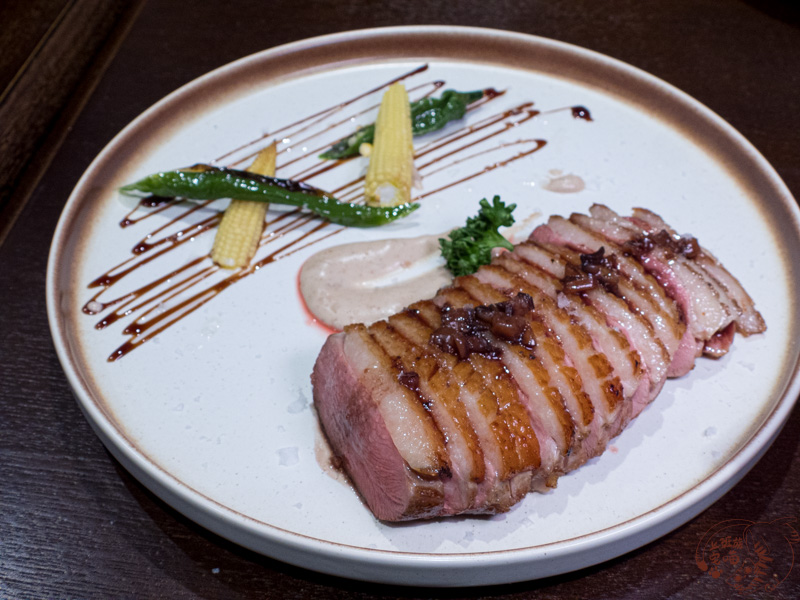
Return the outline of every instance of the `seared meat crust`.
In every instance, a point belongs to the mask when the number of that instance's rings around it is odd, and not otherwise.
[[[657,214],[636,208],[632,217],[622,217],[603,205],[594,205],[588,215],[555,216],[534,231],[529,239],[469,276],[459,277],[435,296],[373,325],[352,325],[327,339],[312,373],[314,400],[326,437],[367,505],[380,520],[395,521],[465,514],[488,514],[506,511],[530,491],[554,487],[558,477],[598,455],[659,392],[667,378],[688,373],[699,355],[717,357],[727,353],[736,331],[747,336],[767,329],[750,296],[727,270],[692,237],[678,235]]]

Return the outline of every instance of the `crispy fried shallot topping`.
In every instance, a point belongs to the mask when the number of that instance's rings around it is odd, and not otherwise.
[[[664,229],[656,233],[646,234],[636,239],[626,242],[624,246],[626,251],[638,258],[650,252],[657,247],[664,248],[674,255],[679,256],[681,255],[687,258],[692,259],[699,257],[702,251],[696,238],[688,234],[680,235],[672,235]]]
[[[533,300],[528,294],[519,293],[510,300],[495,304],[472,307],[455,308],[448,304],[442,309],[442,325],[431,334],[431,343],[445,352],[456,356],[463,361],[475,352],[491,358],[499,358],[501,350],[493,345],[486,334],[490,334],[499,339],[533,349],[535,345],[535,340],[526,317],[534,308]]]
[[[393,357],[392,362],[393,366],[398,373],[397,378],[399,383],[411,391],[417,393],[421,392],[419,387],[420,379],[418,373],[412,370],[407,371],[399,357]]]
[[[600,247],[595,253],[580,255],[581,264],[580,268],[568,264],[566,268],[566,274],[562,281],[565,292],[580,293],[585,292],[600,286],[615,294],[619,279],[618,262],[615,255],[605,256],[605,247]]]

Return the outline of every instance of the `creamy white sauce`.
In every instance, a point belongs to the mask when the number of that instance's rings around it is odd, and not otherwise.
[[[430,235],[413,238],[394,239],[346,244],[326,249],[310,257],[303,266],[300,275],[300,291],[309,310],[317,319],[330,326],[339,329],[350,323],[371,323],[398,312],[413,302],[434,296],[438,289],[450,283],[452,278],[441,257],[438,239],[444,235]]]

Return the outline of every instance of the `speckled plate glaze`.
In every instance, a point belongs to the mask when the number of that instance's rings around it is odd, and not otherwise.
[[[52,244],[47,279],[48,316],[57,352],[82,410],[108,449],[134,476],[180,512],[218,534],[261,553],[311,569],[352,578],[413,585],[466,586],[535,579],[596,564],[646,544],[691,519],[732,487],[758,460],[779,432],[798,394],[798,321],[800,233],[796,203],[773,169],[745,139],[707,108],[656,78],[610,58],[559,42],[493,30],[440,27],[412,27],[357,31],[303,41],[247,57],[196,80],[159,102],[122,131],[89,167],[67,203]],[[354,491],[329,469],[311,401],[310,370],[327,333],[308,318],[296,291],[297,274],[306,257],[331,244],[442,232],[475,212],[479,198],[496,195],[518,204],[517,217],[584,211],[595,201],[625,213],[637,205],[654,210],[680,231],[694,234],[744,283],[768,323],[766,334],[736,339],[732,351],[718,362],[702,358],[689,376],[668,382],[659,397],[600,457],[559,481],[558,490],[531,495],[505,515],[392,525],[376,522]],[[430,167],[416,159],[423,176],[422,207],[408,219],[374,230],[322,228],[313,220],[260,248],[260,258],[291,244],[282,256],[222,292],[115,363],[106,358],[128,339],[122,332],[145,308],[99,330],[94,325],[119,304],[91,316],[81,311],[99,289],[88,284],[119,263],[137,264],[170,244],[134,256],[132,248],[182,230],[187,241],[129,273],[97,299],[106,303],[164,275],[163,286],[176,284],[186,269],[207,267],[213,233],[190,227],[219,213],[221,201],[187,214],[185,207],[139,208],[115,189],[148,173],[209,161],[235,165],[274,136],[281,142],[278,176],[299,176],[318,147],[373,119],[381,85],[403,75],[413,96],[428,92],[439,80],[456,89],[494,88],[504,92],[422,145],[468,126],[470,135],[492,114],[539,114]],[[359,158],[309,180],[331,191],[359,177],[365,165]],[[559,174],[577,175],[586,185],[578,193],[555,193],[548,186]],[[186,292],[153,301],[148,319],[169,310]],[[567,108],[580,105],[591,111],[592,122],[574,118]],[[118,223],[130,213],[148,217],[122,229]],[[520,157],[535,139],[547,142],[539,151]],[[191,291],[221,279],[214,271]],[[319,118],[288,126],[318,112]]]

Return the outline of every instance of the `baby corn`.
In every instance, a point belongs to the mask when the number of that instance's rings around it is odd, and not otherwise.
[[[376,121],[374,141],[365,182],[365,196],[367,204],[375,206],[396,206],[409,202],[413,175],[413,156],[412,131],[409,100],[403,84],[395,83],[384,94]]]
[[[224,214],[219,226],[211,253],[212,260],[221,267],[231,269],[247,266],[255,253],[263,230],[268,203],[232,199]],[[248,171],[263,175],[274,176],[276,165],[276,145],[274,142],[258,154]]]

